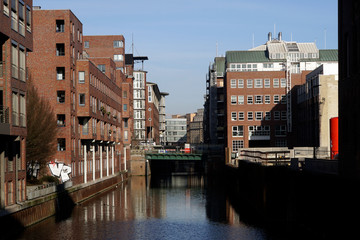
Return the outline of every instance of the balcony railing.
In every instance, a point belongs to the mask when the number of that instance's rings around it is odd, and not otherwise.
[[[3,63],[4,62],[0,61],[0,78],[2,78],[4,73],[3,67]]]
[[[0,123],[9,123],[9,108],[7,108],[4,106],[0,105]]]

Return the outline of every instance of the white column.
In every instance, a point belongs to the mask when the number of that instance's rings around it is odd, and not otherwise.
[[[84,169],[83,167],[84,171],[84,183],[87,183],[87,148],[85,143],[84,145]]]
[[[126,147],[124,147],[124,170],[126,171],[127,170],[126,168],[126,164],[127,158],[126,160],[127,156],[126,151]]]
[[[100,145],[100,178],[104,177],[103,176],[103,160],[102,149],[102,145]]]
[[[94,163],[96,163],[95,156],[95,145],[93,145],[93,149],[92,153],[93,157],[92,155],[93,158],[92,159],[93,163],[92,161],[93,171],[93,179],[94,181],[96,177],[95,176],[95,168],[96,164]]]
[[[106,146],[106,176],[109,176],[109,148],[110,147]]]
[[[112,175],[114,175],[115,164],[114,163],[114,146],[113,144],[111,148],[112,152],[112,158],[111,162],[112,166]]]

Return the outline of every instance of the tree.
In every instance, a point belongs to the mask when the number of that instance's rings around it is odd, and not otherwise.
[[[26,101],[27,117],[27,128],[26,151],[27,172],[28,180],[33,179],[33,174],[37,167],[39,167],[41,173],[46,169],[46,164],[55,153],[57,150],[57,121],[52,108],[48,100],[40,96],[36,88],[30,80],[27,85],[27,97]]]

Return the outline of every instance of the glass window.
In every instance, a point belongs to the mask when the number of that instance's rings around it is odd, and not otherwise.
[[[281,78],[281,87],[286,87],[286,79],[285,78]]]
[[[85,83],[85,72],[83,71],[79,71],[79,80],[78,78],[79,83]]]
[[[244,96],[243,95],[239,95],[238,98],[238,103],[239,105],[243,105],[244,103]]]
[[[262,79],[255,79],[255,88],[262,88],[263,87],[263,83]]]
[[[232,136],[235,137],[242,137],[243,135],[243,126],[232,126]]]
[[[115,48],[119,48],[123,47],[123,41],[119,40],[115,40],[114,42],[113,40],[113,47]]]
[[[84,48],[89,48],[89,41],[84,41]]]
[[[235,96],[231,96],[231,104],[234,105],[235,105],[237,101],[237,97]]]
[[[244,112],[239,112],[238,115],[238,119],[239,121],[243,121],[244,119]]]
[[[231,79],[230,82],[230,87],[232,88],[236,88],[236,79]]]
[[[85,106],[85,94],[84,93],[80,93],[79,96],[79,106]]]
[[[114,57],[114,61],[123,61],[123,55],[119,54],[115,54]]]
[[[278,78],[274,78],[273,81],[273,86],[274,88],[278,88],[279,86],[279,79]]]
[[[266,95],[265,94],[264,99],[265,104],[270,104],[271,102],[271,100],[270,95]]]
[[[238,79],[238,88],[244,88],[244,80],[242,79]]]
[[[105,65],[101,64],[97,66],[100,71],[104,73],[105,73]]]
[[[266,113],[265,111],[265,120],[271,120],[271,112],[267,111]]]
[[[275,95],[273,96],[274,100],[274,104],[279,104],[280,99],[279,101],[279,95]]]
[[[249,95],[247,97],[247,104],[253,104],[253,96]]]
[[[56,20],[56,32],[64,32],[65,30],[65,21],[63,20]]]
[[[233,140],[232,143],[232,150],[233,152],[237,152],[240,148],[244,148],[244,141],[242,140]]]
[[[258,120],[262,120],[263,116],[263,112],[255,112],[255,119]]]
[[[256,95],[255,98],[255,104],[262,104],[262,95]]]
[[[236,121],[237,119],[237,112],[231,112],[231,119],[232,121]]]
[[[247,117],[248,121],[252,121],[253,119],[253,112],[247,112]]]
[[[58,67],[56,68],[57,74],[57,80],[64,80],[65,78],[65,67]]]
[[[247,79],[247,88],[252,88],[253,86],[253,80],[251,79]]]
[[[65,91],[57,91],[57,102],[60,103],[65,103]]]
[[[264,79],[264,87],[266,88],[270,88],[270,79]]]
[[[280,111],[274,111],[274,120],[280,120]]]
[[[58,138],[57,141],[57,150],[60,151],[66,151],[66,139],[64,138]]]

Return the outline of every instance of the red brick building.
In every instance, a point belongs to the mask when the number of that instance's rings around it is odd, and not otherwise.
[[[101,68],[99,60],[105,58],[110,59],[114,64],[107,72],[105,68],[105,73],[111,78],[115,77],[117,85],[121,88],[121,101],[118,102],[121,104],[121,122],[121,145],[118,147],[126,147],[128,152],[128,157],[130,153],[129,148],[131,144],[133,125],[132,100],[133,96],[132,83],[133,66],[134,64],[132,56],[128,55],[127,62],[125,58],[125,40],[123,35],[102,35],[100,36],[84,36],[84,53]]]
[[[332,62],[337,61],[337,50],[319,50],[314,43],[300,43],[283,41],[280,32],[277,39],[273,39],[269,32],[269,39],[265,44],[246,51],[228,51],[225,57],[224,66],[217,69],[224,69],[225,108],[224,113],[226,121],[224,126],[225,138],[225,146],[236,152],[239,148],[258,147],[273,147],[296,146],[296,133],[292,130],[297,128],[296,108],[296,88],[300,85],[305,83],[307,74],[325,62]],[[217,109],[220,114],[222,109]]]
[[[16,0],[1,0],[0,3],[0,207],[3,208],[26,200],[26,130],[26,106],[27,72],[26,68],[27,54],[32,51],[33,41],[32,0],[26,0],[22,1]]]
[[[74,184],[85,182],[113,174],[124,169],[122,158],[123,152],[121,139],[122,123],[121,114],[122,110],[121,101],[122,91],[117,79],[116,71],[116,64],[111,57],[95,57],[85,51],[84,40],[82,34],[82,24],[70,10],[42,10],[38,9],[33,12],[34,30],[34,51],[29,56],[29,67],[33,81],[41,94],[49,100],[57,117],[59,130],[58,139],[58,150],[53,159],[72,167],[71,179]]]

